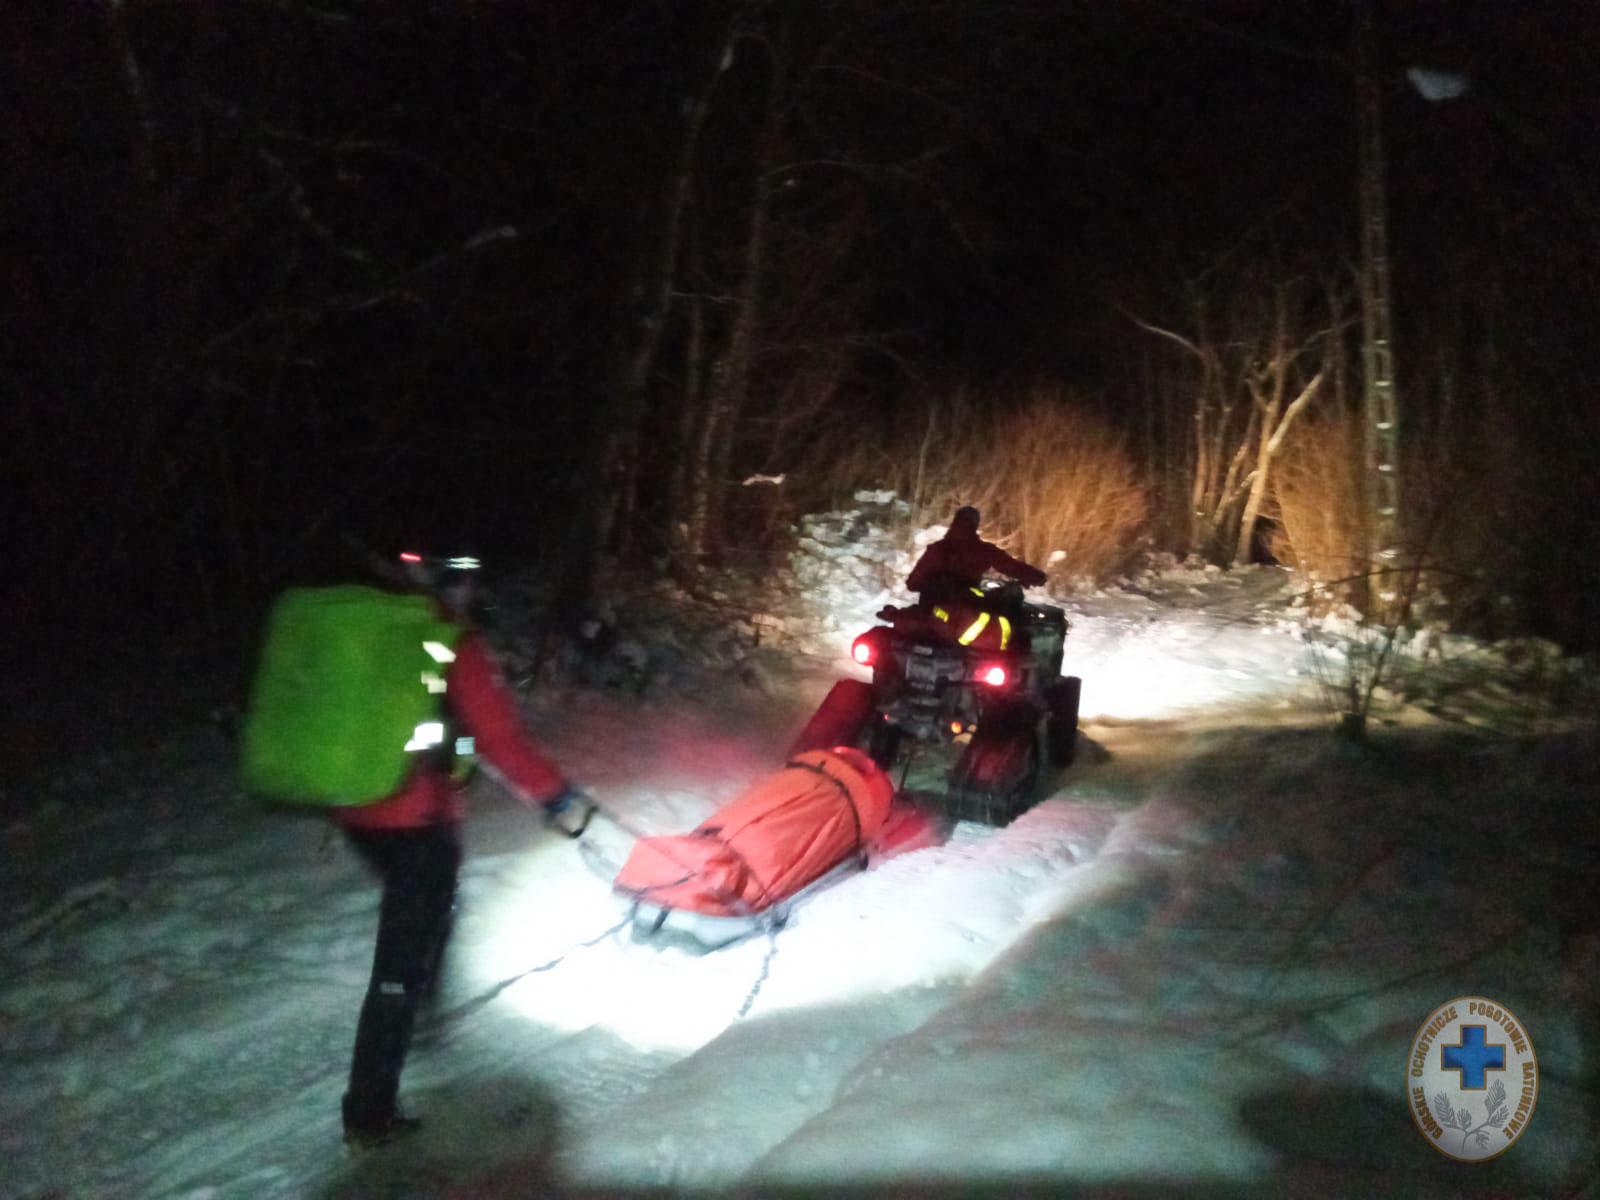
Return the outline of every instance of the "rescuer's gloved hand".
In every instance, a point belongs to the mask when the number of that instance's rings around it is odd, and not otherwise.
[[[583,792],[569,782],[565,784],[558,793],[544,804],[546,815],[553,817],[566,813],[577,803],[584,799]]]
[[[560,793],[545,804],[546,817],[551,825],[569,837],[576,838],[582,835],[594,813],[596,806],[586,793],[569,782]]]

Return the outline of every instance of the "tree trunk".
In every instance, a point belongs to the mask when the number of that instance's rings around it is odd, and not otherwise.
[[[705,486],[703,518],[695,540],[696,566],[708,555],[719,555],[728,545],[724,514],[740,417],[745,405],[758,338],[763,324],[762,306],[767,272],[769,230],[780,126],[787,83],[782,58],[774,58],[758,145],[756,168],[731,325],[725,348],[712,374],[712,393],[704,469]]]
[[[733,62],[741,27],[737,13],[725,25],[706,84],[688,106],[684,133],[674,171],[664,192],[650,272],[630,289],[628,310],[615,355],[612,381],[605,396],[598,397],[585,430],[585,444],[575,459],[575,511],[564,544],[553,619],[556,624],[569,623],[589,606],[612,511],[619,466],[629,441],[636,438],[647,407],[649,381],[658,356],[676,278],[700,141],[721,79]]]
[[[1271,424],[1263,420],[1257,463],[1242,518],[1234,559],[1236,565],[1248,562],[1255,523],[1259,516],[1268,485],[1272,465],[1283,444],[1287,433],[1297,418],[1312,401],[1320,389],[1326,372],[1319,371],[1288,406],[1280,411],[1282,382],[1275,383],[1278,393],[1271,406]],[[1285,364],[1281,373],[1288,371]]]
[[[701,449],[710,417],[704,365],[705,351],[705,325],[702,299],[696,295],[690,299],[688,343],[686,348],[682,408],[679,425],[678,452],[669,493],[667,523],[670,571],[675,581],[685,588],[693,584],[700,545],[696,531],[703,527],[703,502],[708,480]]]
[[[721,553],[727,543],[725,520],[726,490],[730,479],[739,418],[746,399],[758,331],[761,324],[761,308],[770,208],[770,190],[763,172],[754,199],[734,322],[715,386],[715,433],[711,455],[706,532],[707,544],[704,549]]]

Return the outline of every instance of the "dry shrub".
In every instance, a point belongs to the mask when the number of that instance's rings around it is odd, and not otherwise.
[[[1149,512],[1148,492],[1122,437],[1114,428],[1052,389],[1038,389],[1009,414],[979,407],[959,396],[929,409],[926,423],[910,437],[899,455],[892,487],[912,500],[917,518],[924,524],[946,521],[957,505],[974,503],[983,511],[983,535],[1061,579],[1105,579],[1125,568],[1139,547]]]
[[[807,492],[803,502],[842,504],[855,489],[889,489],[910,504],[907,530],[946,522],[958,505],[973,504],[983,510],[983,535],[1030,562],[1046,567],[1057,580],[1106,579],[1127,568],[1147,533],[1150,494],[1119,431],[1055,389],[1040,388],[1009,408],[959,390],[899,415],[891,431],[877,438],[858,425],[847,438],[818,443],[802,476]],[[1063,552],[1055,565],[1048,562],[1055,551]]]
[[[1359,428],[1354,421],[1325,417],[1303,421],[1293,430],[1274,464],[1272,482],[1278,520],[1271,547],[1274,556],[1310,580],[1322,583],[1351,579],[1362,572],[1363,550],[1362,527],[1363,497],[1359,461]]]
[[[1048,394],[1038,395],[1000,426],[991,461],[997,488],[992,506],[1001,522],[1014,525],[1023,558],[1042,565],[1058,550],[1064,556],[1050,571],[1063,577],[1103,579],[1126,568],[1138,548],[1150,511],[1149,492],[1120,433],[1096,417]]]

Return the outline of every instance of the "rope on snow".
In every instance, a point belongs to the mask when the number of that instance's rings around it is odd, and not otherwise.
[[[768,924],[767,930],[769,943],[757,977],[746,996],[737,1013],[736,1019],[743,1019],[749,1013],[769,975],[771,963],[776,953],[777,944],[776,936],[782,922],[773,922]]]
[[[473,997],[434,1017],[430,1024],[430,1032],[436,1032],[441,1028],[481,1009],[491,1002],[507,989],[528,976],[552,970],[577,950],[594,946],[623,929],[632,919],[631,914],[595,936],[574,944],[553,959],[504,978]]]

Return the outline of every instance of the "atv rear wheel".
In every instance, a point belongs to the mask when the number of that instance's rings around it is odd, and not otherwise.
[[[1082,681],[1080,677],[1066,676],[1047,686],[1045,693],[1047,712],[1045,724],[1048,755],[1052,766],[1062,767],[1071,765],[1075,757]]]
[[[1013,723],[997,733],[980,729],[952,771],[950,783],[951,816],[1002,827],[1027,808],[1033,800],[1040,773],[1040,750],[1038,733],[1033,726]]]

